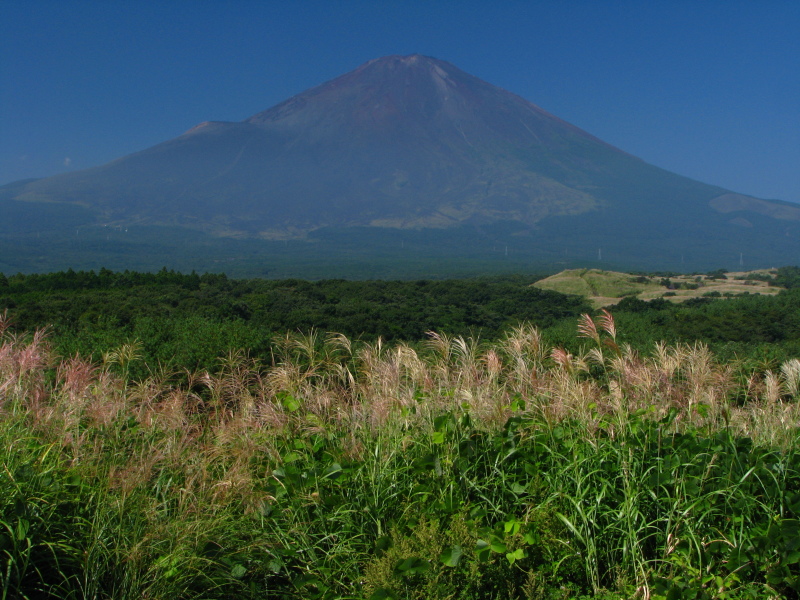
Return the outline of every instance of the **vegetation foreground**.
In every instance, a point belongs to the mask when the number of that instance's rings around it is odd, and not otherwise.
[[[154,369],[148,378],[129,377],[138,357],[135,343],[108,353],[102,364],[54,355],[44,334],[11,334],[6,317],[0,319],[0,434],[3,456],[0,484],[0,585],[2,598],[482,598],[797,598],[800,587],[800,360],[788,360],[776,369],[744,375],[730,363],[720,364],[703,344],[659,344],[642,354],[618,342],[612,316],[580,319],[583,349],[578,355],[546,344],[536,327],[521,325],[490,346],[468,338],[431,334],[423,349],[401,343],[353,342],[345,336],[286,335],[275,342],[272,364],[262,365],[242,353],[231,353],[213,370],[177,373]]]

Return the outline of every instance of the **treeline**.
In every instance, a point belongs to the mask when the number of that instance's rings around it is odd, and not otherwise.
[[[495,339],[505,330],[522,321],[533,322],[545,329],[562,320],[591,310],[585,300],[531,287],[536,278],[517,276],[495,278],[433,281],[262,280],[258,279],[234,280],[220,274],[182,274],[164,269],[157,273],[102,271],[70,271],[41,275],[16,275],[0,280],[0,311],[7,309],[17,330],[29,331],[50,325],[59,351],[68,354],[76,352],[97,358],[120,345],[138,340],[144,360],[192,368],[211,368],[219,355],[233,349],[244,349],[261,358],[269,357],[273,335],[289,332],[338,332],[353,338],[416,341],[424,339],[428,330],[445,331],[449,334]]]
[[[678,304],[661,299],[646,302],[633,298],[624,298],[613,310],[623,340],[638,348],[651,347],[656,340],[671,343],[701,341],[709,345],[721,359],[748,358],[760,363],[762,368],[774,368],[780,361],[800,356],[800,289],[790,289],[773,296],[755,294],[728,299],[696,298]]]
[[[533,288],[534,277],[515,276],[453,280],[384,281],[231,279],[222,274],[184,274],[164,269],[157,273],[103,270],[0,276],[0,312],[6,310],[18,332],[51,327],[51,339],[62,356],[77,353],[99,360],[107,352],[134,341],[143,364],[160,364],[189,369],[214,367],[219,356],[240,348],[263,360],[270,360],[275,337],[288,333],[337,332],[354,339],[420,342],[430,330],[494,341],[519,322],[531,322],[544,331],[546,338],[575,352],[581,342],[575,338],[577,316],[594,311],[584,299]],[[776,296],[751,295],[730,299],[697,298],[678,304],[661,299],[645,302],[630,296],[611,309],[617,320],[621,340],[646,351],[657,341],[692,343],[697,340],[709,344],[721,358],[753,358],[765,368],[800,354],[800,268],[783,267],[772,280],[790,288]]]

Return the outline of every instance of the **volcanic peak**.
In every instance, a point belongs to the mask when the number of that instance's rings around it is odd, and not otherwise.
[[[185,227],[222,235],[270,237],[302,236],[317,230],[340,231],[348,228],[455,229],[475,227],[519,232],[563,246],[602,248],[605,256],[615,244],[619,252],[638,253],[655,238],[665,240],[658,253],[694,240],[717,240],[719,252],[743,254],[742,230],[752,231],[752,248],[761,248],[764,239],[796,241],[796,206],[746,198],[717,187],[692,181],[645,163],[569,124],[524,99],[435,58],[414,54],[380,57],[238,123],[203,122],[180,137],[99,167],[0,190],[0,226],[4,210],[36,214],[37,207],[70,204],[79,208],[87,223]],[[790,244],[780,252],[797,252]]]

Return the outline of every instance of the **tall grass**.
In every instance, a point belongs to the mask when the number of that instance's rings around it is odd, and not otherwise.
[[[791,360],[776,370],[742,376],[736,364],[719,364],[703,345],[659,345],[645,354],[617,345],[614,320],[607,312],[596,321],[584,316],[577,331],[587,342],[579,355],[546,346],[535,326],[519,325],[497,344],[432,332],[424,350],[402,344],[356,343],[340,335],[290,334],[275,340],[273,362],[265,366],[236,351],[221,358],[214,372],[172,373],[156,368],[144,380],[130,381],[129,366],[138,359],[135,344],[108,355],[103,365],[51,353],[45,333],[15,337],[0,318],[0,437],[4,446],[0,490],[0,580],[3,598],[663,598],[797,598],[800,587],[800,475],[797,365]]]

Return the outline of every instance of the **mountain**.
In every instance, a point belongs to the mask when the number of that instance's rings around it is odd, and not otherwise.
[[[418,55],[379,58],[241,122],[203,122],[175,139],[93,169],[0,187],[0,235],[69,228],[147,231],[150,240],[156,231],[185,231],[198,246],[220,244],[222,239],[257,240],[303,240],[330,245],[332,254],[343,251],[342,240],[348,239],[346,256],[368,258],[375,240],[424,240],[427,248],[448,247],[457,254],[460,245],[498,249],[545,264],[588,259],[613,260],[627,268],[743,261],[746,254],[751,267],[800,261],[800,205],[749,197],[661,170],[602,141],[513,94],[470,75],[444,61]]]

